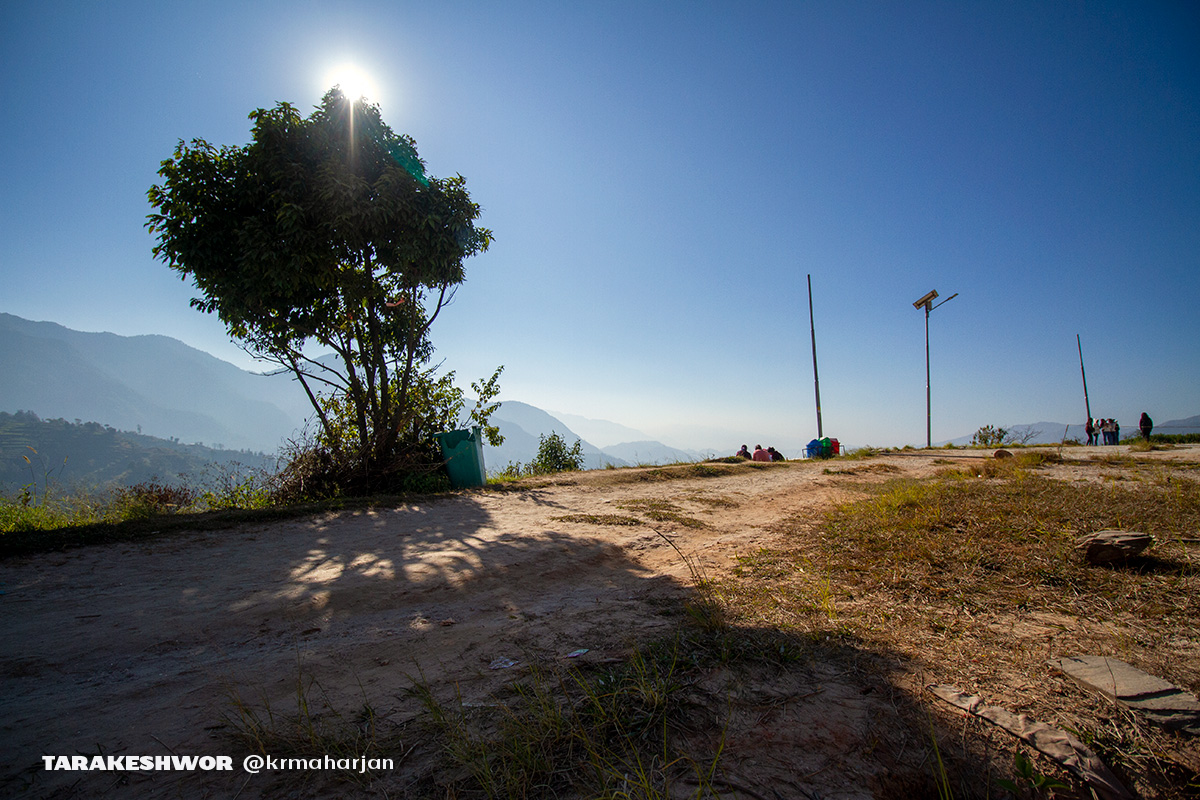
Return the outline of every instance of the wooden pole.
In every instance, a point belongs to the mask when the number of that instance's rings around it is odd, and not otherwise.
[[[1078,347],[1085,400],[1085,407],[1087,416],[1087,420],[1091,420],[1090,407],[1090,403],[1088,397],[1088,393],[1086,381],[1086,374],[1084,368],[1084,363],[1082,353],[1081,343],[1079,334],[1077,334],[1077,347]]]
[[[810,319],[810,327],[812,346],[812,350],[816,407],[816,411],[818,430],[818,439],[823,438],[823,433],[818,371],[817,366],[817,354],[815,336],[815,323],[813,313],[813,307],[811,283],[811,273],[808,276],[808,288]]]

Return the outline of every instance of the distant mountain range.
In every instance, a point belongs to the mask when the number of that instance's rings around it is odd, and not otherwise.
[[[43,419],[58,418],[94,422],[124,430],[192,443],[209,443],[216,447],[273,452],[303,422],[302,397],[288,377],[252,374],[170,337],[154,335],[127,337],[106,333],[82,333],[48,322],[33,322],[8,314],[0,314],[0,411],[30,410]]]
[[[134,432],[178,444],[208,445],[214,450],[247,450],[270,454],[299,433],[311,412],[307,399],[290,375],[250,373],[172,338],[160,335],[132,336],[79,332],[51,322],[36,322],[0,312],[0,412],[31,411],[43,420],[59,419],[81,425],[89,422],[120,431]],[[556,432],[571,444],[579,438],[589,468],[700,459],[704,454],[671,448],[638,431],[615,423],[572,415],[556,416],[528,404],[506,400],[492,418],[507,440],[500,448],[485,447],[485,462],[489,471],[498,471],[511,463],[529,463],[536,454],[540,436]],[[587,440],[594,435],[607,446],[600,447]]]

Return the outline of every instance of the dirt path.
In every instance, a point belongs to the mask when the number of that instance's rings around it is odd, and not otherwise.
[[[234,751],[221,720],[233,710],[232,695],[294,715],[297,675],[316,679],[334,706],[361,707],[365,696],[381,714],[400,715],[398,699],[419,673],[432,685],[456,686],[466,702],[479,701],[518,671],[488,668],[502,658],[523,663],[554,660],[586,647],[585,660],[613,659],[672,625],[663,610],[689,583],[689,568],[660,532],[711,575],[730,567],[734,557],[773,543],[772,524],[795,513],[818,512],[862,482],[931,474],[947,456],[898,455],[873,459],[858,473],[826,474],[827,464],[800,462],[765,469],[737,466],[726,476],[664,481],[636,480],[648,471],[598,471],[505,491],[481,490],[391,509],[326,515],[308,520],[204,533],[173,534],[154,540],[12,559],[0,563],[4,634],[0,649],[2,795],[69,796],[77,780],[90,797],[120,775],[42,771],[41,755],[229,754]],[[203,796],[196,783],[134,777],[138,796]],[[951,458],[983,458],[976,452]]]

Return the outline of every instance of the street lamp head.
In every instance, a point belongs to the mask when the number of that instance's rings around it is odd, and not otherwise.
[[[915,309],[920,309],[926,306],[939,296],[937,290],[931,290],[931,291],[918,300],[913,303]]]

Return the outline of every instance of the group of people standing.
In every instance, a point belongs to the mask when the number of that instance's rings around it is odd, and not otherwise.
[[[759,462],[783,461],[786,460],[783,455],[776,450],[773,446],[763,449],[761,445],[756,445],[753,454],[749,451],[747,445],[743,444],[741,448],[734,456],[748,459]]]
[[[1098,445],[1102,436],[1104,445],[1115,445],[1119,443],[1120,425],[1116,419],[1089,419],[1086,424],[1085,431],[1088,437],[1087,445]],[[1149,441],[1153,426],[1153,422],[1147,413],[1142,412],[1139,422],[1139,431],[1145,440]]]
[[[1119,440],[1120,425],[1116,419],[1098,418],[1100,419],[1089,419],[1086,424],[1085,429],[1088,439],[1088,446],[1101,444],[1100,440],[1103,436],[1103,445],[1116,445]]]

